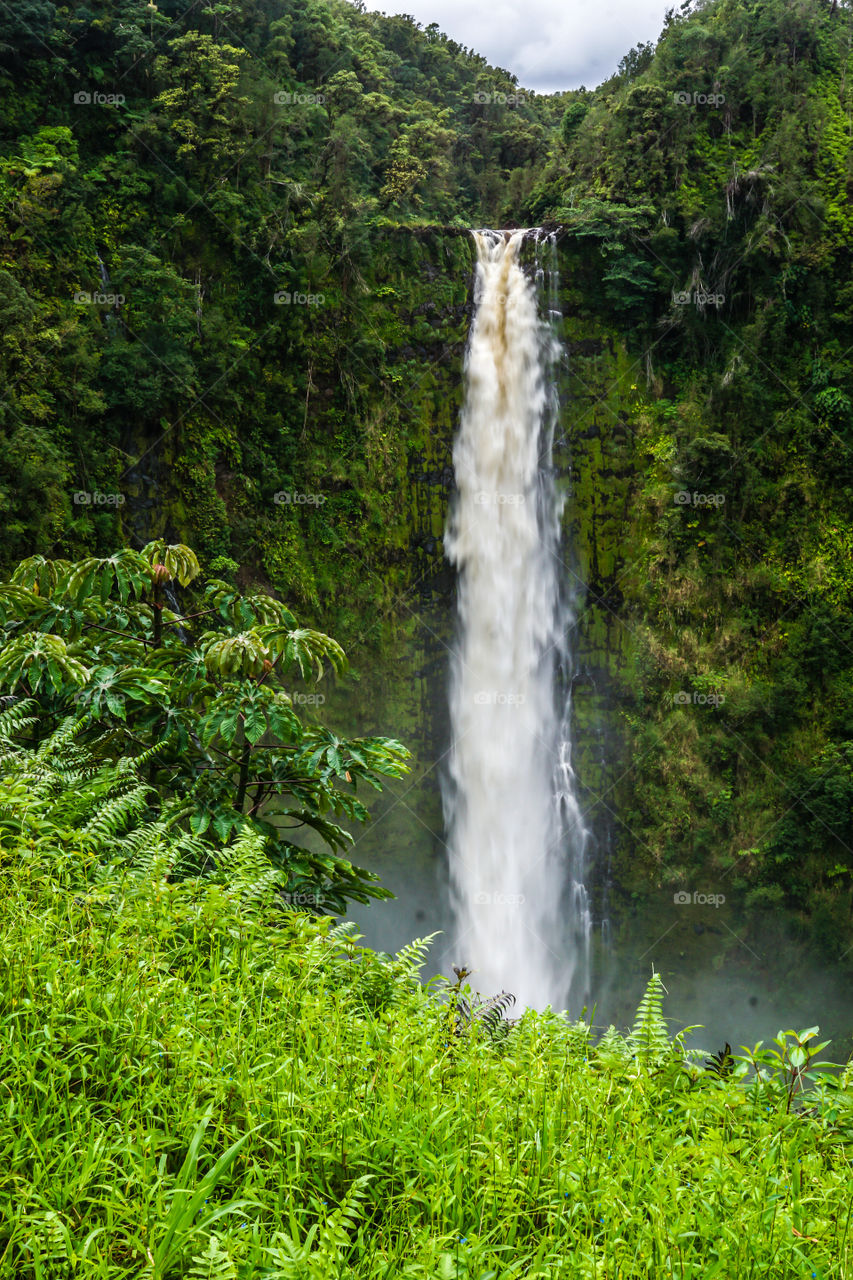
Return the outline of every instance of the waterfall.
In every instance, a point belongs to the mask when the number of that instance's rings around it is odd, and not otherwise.
[[[99,253],[96,250],[96,255],[101,282],[105,293],[109,293],[111,283],[109,274],[105,264]]]
[[[458,571],[458,634],[451,672],[451,746],[444,792],[454,921],[453,960],[475,971],[471,981],[483,994],[511,990],[523,1004],[564,1008],[585,998],[589,979],[590,910],[584,885],[586,837],[571,754],[572,611],[560,535],[563,502],[555,485],[551,448],[559,407],[554,371],[563,351],[557,336],[558,308],[555,246],[542,232],[476,231],[477,265],[474,314],[466,356],[466,397],[453,453],[457,495],[448,522],[444,549]],[[522,268],[520,253],[527,236],[535,242],[536,264],[533,279]]]

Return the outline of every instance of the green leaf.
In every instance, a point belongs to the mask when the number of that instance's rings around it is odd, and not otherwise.
[[[262,712],[256,708],[250,708],[246,713],[244,724],[244,730],[247,740],[254,745],[263,737],[267,727],[266,718]]]

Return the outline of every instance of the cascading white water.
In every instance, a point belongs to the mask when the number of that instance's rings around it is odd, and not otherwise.
[[[590,916],[584,883],[586,837],[571,760],[569,596],[561,587],[568,575],[559,555],[561,503],[555,488],[551,452],[558,401],[552,371],[561,351],[555,332],[556,276],[539,263],[534,281],[526,275],[518,258],[526,236],[533,234],[539,250],[546,241],[538,233],[478,231],[475,311],[466,357],[466,398],[454,450],[457,496],[448,524],[444,550],[458,570],[458,640],[451,677],[451,746],[445,802],[455,925],[454,958],[474,971],[473,984],[483,993],[512,990],[522,1004],[561,1008],[584,995],[588,981]],[[539,318],[536,292],[546,293],[547,318]],[[564,693],[557,695],[557,674],[561,674]]]

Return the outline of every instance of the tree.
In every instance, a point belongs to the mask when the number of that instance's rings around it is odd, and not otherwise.
[[[91,557],[76,563],[36,556],[24,561],[0,591],[0,687],[14,698],[35,698],[41,710],[39,732],[49,732],[70,713],[85,722],[81,741],[103,758],[145,756],[151,784],[178,809],[178,818],[193,835],[210,834],[224,846],[250,830],[262,835],[271,865],[288,873],[287,891],[322,908],[341,910],[345,901],[388,896],[371,875],[339,856],[353,840],[340,821],[365,822],[369,813],[356,794],[359,783],[380,790],[382,776],[399,777],[407,772],[405,747],[389,738],[342,739],[323,725],[306,721],[294,708],[313,699],[296,686],[346,668],[343,650],[329,635],[299,627],[285,604],[260,592],[241,593],[222,579],[201,580],[197,558],[188,547],[157,542],[102,558]],[[320,853],[292,841],[292,831],[316,831],[328,850]],[[193,609],[181,612],[176,594],[195,583]]]
[[[169,83],[155,100],[154,106],[160,108],[168,120],[168,131],[177,141],[176,157],[190,168],[198,168],[209,178],[227,171],[241,159],[246,150],[245,139],[237,136],[242,111],[249,99],[235,95],[240,76],[241,50],[231,45],[218,43],[208,34],[189,32],[169,42],[168,53],[156,59],[156,72]]]

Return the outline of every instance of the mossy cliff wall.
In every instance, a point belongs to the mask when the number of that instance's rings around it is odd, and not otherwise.
[[[398,232],[395,243],[399,259],[382,274],[387,292],[374,320],[379,333],[404,332],[409,340],[398,345],[389,382],[363,374],[369,412],[361,429],[367,437],[370,423],[381,420],[392,435],[393,483],[368,500],[385,502],[385,522],[369,543],[357,543],[351,562],[337,561],[337,579],[324,602],[323,625],[343,636],[359,679],[329,693],[328,716],[356,729],[393,733],[414,751],[413,778],[377,803],[374,829],[360,837],[357,853],[393,884],[400,877],[418,886],[425,900],[423,918],[433,920],[431,895],[440,891],[445,862],[439,782],[449,742],[447,682],[454,621],[454,573],[443,557],[443,534],[453,487],[452,448],[463,393],[462,367],[473,298],[474,245],[470,237],[436,232],[417,235]],[[617,815],[624,795],[625,753],[619,709],[631,666],[630,631],[618,615],[634,466],[629,408],[639,371],[618,334],[572,313],[577,303],[570,276],[563,281],[564,336],[568,357],[560,388],[562,406],[555,442],[555,463],[566,494],[563,573],[576,607],[575,756],[594,839],[594,882],[598,910],[610,909],[614,854],[629,852],[629,838]]]

